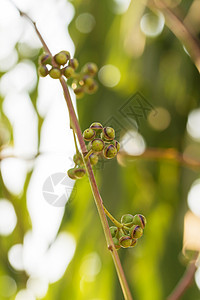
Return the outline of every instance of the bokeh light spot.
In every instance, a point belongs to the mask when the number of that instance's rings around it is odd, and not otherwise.
[[[108,65],[104,65],[99,71],[98,75],[99,79],[103,85],[107,86],[108,87],[113,87],[117,85],[119,83],[121,76],[119,69],[116,66],[109,64]]]
[[[122,149],[128,154],[131,155],[140,155],[145,151],[146,145],[145,147],[145,142],[143,138],[138,132],[132,130],[130,131],[129,131],[125,134],[120,142],[121,148]]]
[[[151,127],[156,130],[158,131],[162,131],[166,129],[169,125],[171,121],[171,117],[169,113],[165,108],[159,107],[157,108],[156,108],[152,111],[149,113],[148,117],[148,121]]]
[[[193,184],[188,194],[188,205],[190,209],[195,215],[200,216],[200,178],[193,183]]]
[[[15,300],[36,300],[36,299],[30,290],[26,289],[19,291],[15,298]]]
[[[188,132],[191,137],[196,140],[200,140],[200,108],[198,109],[196,109],[190,112],[189,117],[188,115],[187,130]]]
[[[8,259],[12,267],[18,271],[20,271],[24,270],[23,259],[23,248],[22,244],[16,244],[10,248],[8,252]]]
[[[17,219],[15,211],[13,205],[9,201],[4,199],[0,199],[0,235],[2,235],[6,236],[12,233],[17,223]]]
[[[76,27],[81,33],[85,33],[85,34],[90,32],[92,31],[94,27],[96,22],[95,23],[95,19],[94,16],[89,13],[83,13],[81,14],[77,17],[75,21]]]
[[[143,16],[140,23],[140,27],[142,31],[146,36],[151,37],[155,37],[159,35],[162,31],[164,27],[165,21],[164,17],[162,13],[158,12],[157,14],[152,13],[148,13],[144,15]]]
[[[81,262],[80,270],[80,274],[84,281],[90,282],[94,280],[96,275],[100,272],[101,266],[101,261],[99,255],[95,252],[94,252],[84,257],[82,264]]]
[[[9,276],[7,276],[3,275],[5,276],[0,276],[0,296],[8,298],[12,297],[16,292],[17,290],[17,286],[15,280]]]
[[[40,299],[41,298],[45,297],[46,294],[48,290],[48,282],[39,278],[34,277],[30,277],[27,282],[27,287],[30,291],[31,290],[35,297]]]

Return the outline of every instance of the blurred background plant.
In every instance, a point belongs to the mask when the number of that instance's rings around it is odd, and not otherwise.
[[[78,59],[82,65],[91,60],[99,66],[98,78],[99,88],[97,93],[77,100],[71,90],[72,101],[76,104],[82,131],[95,121],[117,129],[117,139],[121,141],[122,149],[117,160],[99,162],[95,172],[102,197],[106,206],[118,220],[126,213],[142,213],[147,217],[148,225],[140,242],[134,249],[120,249],[119,253],[134,299],[153,300],[165,299],[179,281],[195,251],[199,252],[200,212],[200,123],[199,54],[198,37],[200,29],[199,18],[200,0],[152,1],[89,0],[85,1],[47,0],[22,1],[14,0],[15,4],[34,19],[53,54],[65,49]],[[38,58],[41,52],[41,45],[31,25],[21,17],[9,0],[1,0],[0,7],[0,101],[1,106],[0,125],[1,168],[0,181],[0,299],[54,299],[117,300],[123,297],[96,211],[87,178],[77,181],[65,207],[56,207],[46,202],[42,193],[43,184],[48,177],[55,173],[66,173],[73,164],[72,159],[75,149],[66,106],[59,83],[49,78],[39,79],[36,71]],[[183,294],[182,299],[199,299],[200,269],[194,267],[195,283]],[[69,182],[71,190],[75,183]],[[181,17],[176,19],[174,11]]]

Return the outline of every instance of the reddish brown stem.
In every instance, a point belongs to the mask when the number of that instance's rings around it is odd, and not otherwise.
[[[103,202],[98,189],[92,168],[89,160],[85,160],[85,164],[89,179],[94,198],[98,211],[106,239],[108,248],[109,249],[113,259],[118,276],[124,296],[125,300],[132,300],[132,298],[128,285],[117,251],[115,248],[109,228],[109,225],[104,211]],[[68,109],[70,118],[70,124],[75,132],[77,136],[81,149],[82,154],[83,158],[87,152],[86,146],[84,141],[80,127],[75,112],[71,99],[67,85],[65,79],[62,77],[59,79],[63,89],[64,95]],[[45,51],[52,56],[52,55],[36,26],[35,22],[26,14],[21,11],[17,8],[21,16],[24,16],[29,19],[33,25],[43,46]],[[55,62],[53,59],[54,64],[55,66]]]
[[[136,158],[139,159],[158,160],[167,160],[175,162],[193,169],[199,169],[200,167],[200,161],[194,159],[180,153],[175,149],[170,148],[168,149],[164,149],[148,148],[145,152],[140,155],[130,155],[125,152],[121,151],[118,155],[118,161],[122,163],[122,164],[126,164],[128,162],[135,160]]]
[[[171,295],[166,299],[169,300],[177,300],[181,298],[181,297],[190,286],[192,283],[193,282],[195,273],[197,268],[196,264],[196,260],[198,255],[197,253],[196,259],[192,262],[190,263],[185,272],[183,276],[175,288],[172,292]]]

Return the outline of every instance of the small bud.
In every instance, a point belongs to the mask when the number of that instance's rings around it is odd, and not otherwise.
[[[75,93],[77,98],[82,98],[84,96],[84,92],[83,88],[79,87],[81,88],[78,88],[74,89],[74,93]]]
[[[90,94],[94,94],[97,90],[98,89],[98,85],[94,79],[92,84],[87,86],[86,84],[85,89],[86,93]]]
[[[77,179],[79,179],[83,177],[86,173],[85,169],[83,168],[78,168],[74,170],[74,173]]]
[[[103,153],[105,158],[107,159],[111,159],[115,157],[117,153],[117,150],[115,146],[111,144],[107,146],[106,146]]]
[[[94,153],[92,153],[89,157],[91,165],[96,165],[98,162],[98,155],[97,155]]]
[[[59,79],[60,78],[62,74],[61,75],[61,70],[57,68],[53,67],[52,68],[49,72],[50,77],[54,79]]]
[[[71,59],[69,61],[69,66],[73,68],[75,70],[78,68],[79,64],[78,60],[75,58]]]
[[[102,133],[102,138],[108,141],[113,140],[115,137],[115,130],[113,128],[109,127],[104,127]]]
[[[90,127],[91,128],[96,131],[98,131],[96,132],[102,131],[103,127],[101,123],[95,122],[91,124]]]
[[[88,74],[92,76],[93,76],[97,73],[98,69],[97,65],[94,63],[87,63],[83,68],[83,70],[82,68],[83,73]]]
[[[68,60],[71,58],[69,57],[71,57],[69,52],[65,50],[60,51],[66,55]]]
[[[136,246],[137,242],[137,239],[132,239],[132,243],[130,247],[132,248]]]
[[[91,149],[95,152],[101,152],[104,148],[105,145],[102,139],[97,138],[91,141]]]
[[[130,232],[132,239],[136,239],[140,238],[143,234],[143,229],[138,225],[133,225],[133,228],[132,226]]]
[[[132,243],[132,238],[129,236],[126,235],[121,237],[120,236],[119,243],[121,246],[121,247],[126,248],[130,247]]]
[[[116,148],[118,153],[120,149],[120,144],[117,140],[113,140],[112,142],[111,140],[111,144],[113,144]]]
[[[133,223],[133,216],[130,214],[126,214],[122,216],[121,219],[121,223],[127,226],[128,227],[133,225],[132,221]]]
[[[116,237],[113,237],[113,242],[117,251],[119,249],[121,248],[119,241]]]
[[[89,128],[87,129],[83,132],[83,137],[86,141],[90,141],[90,140],[94,139],[94,138],[96,134],[96,133],[93,129]]]
[[[90,86],[94,83],[94,79],[88,75],[86,75],[83,77],[83,81],[86,86]]]
[[[147,222],[145,217],[144,216],[140,214],[136,214],[133,218],[133,224],[135,225],[139,225],[143,230],[145,227]]]
[[[60,52],[54,56],[55,62],[59,65],[65,65],[67,62],[69,58],[68,54],[67,56],[65,52],[62,51]]]
[[[39,60],[39,64],[46,65],[46,64],[50,64],[51,66],[52,62],[52,58],[49,54],[45,53],[44,52],[41,56],[40,54]]]
[[[38,72],[39,76],[44,77],[46,77],[47,76],[49,72],[46,66],[44,65],[40,65],[38,68]]]
[[[75,168],[72,168],[67,171],[68,176],[72,179],[76,179],[75,172],[74,174]]]
[[[82,157],[83,156],[79,153],[78,153],[73,156],[73,160],[75,163],[76,164],[80,166],[83,166],[84,164]]]
[[[74,69],[72,67],[68,66],[62,69],[63,76],[64,75],[67,79],[71,77],[74,73]]]
[[[110,229],[111,235],[112,237],[116,237],[117,231],[118,233],[118,228],[115,226],[111,226]]]

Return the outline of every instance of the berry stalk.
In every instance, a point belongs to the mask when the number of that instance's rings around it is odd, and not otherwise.
[[[84,159],[85,166],[87,171],[90,183],[94,198],[98,211],[106,239],[108,247],[112,256],[117,273],[121,286],[124,296],[125,300],[132,300],[132,298],[128,285],[121,263],[116,249],[115,248],[110,231],[109,226],[104,209],[103,202],[101,196],[99,192],[90,161]],[[81,149],[82,154],[83,158],[86,153],[87,155],[87,150],[82,134],[77,117],[76,116],[69,92],[65,79],[64,79],[62,75],[59,79],[62,86],[64,95],[68,109],[71,122],[71,126],[75,132],[77,136]],[[46,53],[50,55],[52,59],[52,65],[57,67],[55,60],[37,28],[36,23],[25,13],[24,13],[15,6],[19,12],[21,16],[25,16],[32,23],[41,42]]]

